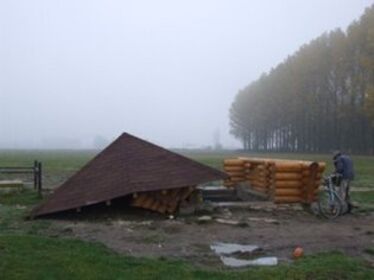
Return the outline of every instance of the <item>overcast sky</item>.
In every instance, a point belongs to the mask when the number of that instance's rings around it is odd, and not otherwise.
[[[192,147],[212,145],[218,130],[223,146],[238,147],[239,143],[229,134],[228,110],[234,97],[239,90],[280,62],[299,47],[322,33],[339,27],[345,29],[349,23],[358,18],[373,1],[357,0],[325,0],[303,1],[298,0],[246,1],[233,0],[167,1],[136,1],[60,0],[32,1],[0,0],[0,147],[19,148],[92,147],[93,140],[98,134],[110,140],[126,131],[167,147]]]

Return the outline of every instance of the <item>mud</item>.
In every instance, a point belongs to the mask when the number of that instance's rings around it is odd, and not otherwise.
[[[90,218],[53,220],[51,234],[78,238],[84,240],[100,242],[119,253],[140,257],[162,257],[187,260],[200,265],[220,265],[220,260],[210,248],[212,244],[222,242],[257,245],[263,249],[265,255],[278,257],[281,262],[291,260],[293,251],[296,246],[302,246],[306,255],[329,251],[340,251],[352,256],[363,256],[365,248],[374,247],[374,213],[355,213],[340,217],[335,220],[326,220],[304,211],[269,211],[238,209],[221,211],[222,214],[211,214],[215,218],[221,218],[245,221],[245,227],[242,222],[238,225],[220,224],[213,220],[206,223],[198,223],[198,216],[178,217],[174,219],[143,211],[135,211],[134,213],[120,214],[92,220],[92,215]]]

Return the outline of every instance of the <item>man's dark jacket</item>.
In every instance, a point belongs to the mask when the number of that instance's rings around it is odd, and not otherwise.
[[[335,167],[336,172],[342,175],[342,179],[349,180],[353,180],[354,178],[354,172],[353,163],[350,157],[346,155],[342,154],[338,156],[337,156],[334,161]]]

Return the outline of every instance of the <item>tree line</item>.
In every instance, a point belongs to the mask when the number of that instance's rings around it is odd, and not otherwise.
[[[323,34],[302,47],[270,71],[264,74],[238,93],[230,108],[230,119],[231,133],[242,142],[245,150],[258,151],[303,152],[327,152],[338,149],[354,153],[373,153],[374,149],[374,5],[365,10],[360,19],[350,24],[346,31],[339,29]]]

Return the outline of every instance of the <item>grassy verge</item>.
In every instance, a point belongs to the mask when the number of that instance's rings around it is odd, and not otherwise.
[[[25,220],[30,211],[32,207],[38,203],[41,199],[35,191],[25,189],[20,192],[3,194],[0,194],[0,234],[20,234],[24,233],[31,234],[37,234],[42,231],[48,228],[50,222],[46,220],[41,220],[29,221]]]
[[[19,192],[3,193],[0,196],[0,204],[5,205],[18,205],[29,206],[34,205],[40,201],[40,196],[34,191],[26,189],[23,189],[23,190]]]
[[[101,245],[74,240],[50,238],[30,235],[1,235],[0,240],[0,274],[3,279],[25,279],[29,280],[36,279],[159,279],[374,279],[374,270],[366,266],[362,261],[336,253],[321,254],[305,258],[290,265],[285,264],[272,268],[255,268],[242,271],[206,271],[195,268],[185,263],[177,261],[149,259],[143,259],[121,256],[108,250]]]

